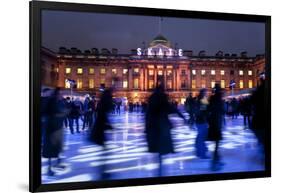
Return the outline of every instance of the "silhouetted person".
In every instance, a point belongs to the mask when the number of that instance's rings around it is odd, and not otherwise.
[[[196,156],[202,159],[204,159],[208,158],[206,154],[207,154],[208,149],[205,143],[208,133],[208,121],[207,123],[208,115],[207,108],[209,103],[207,97],[207,90],[205,89],[201,89],[196,101],[195,112],[195,120],[197,131],[197,135],[195,141]]]
[[[91,115],[90,110],[90,105],[89,107],[90,99],[90,98],[87,96],[84,101],[83,106],[83,119],[84,117],[83,122],[82,130],[84,130],[87,125],[89,128],[90,122],[89,124],[90,120],[90,113]]]
[[[152,153],[158,153],[159,165],[159,176],[163,175],[162,174],[162,155],[168,154],[170,153],[174,153],[174,148],[171,136],[171,132],[172,124],[168,117],[169,114],[176,113],[182,118],[184,119],[184,116],[175,108],[176,107],[169,102],[168,95],[164,91],[163,87],[160,84],[154,91],[148,100],[148,104],[145,119],[145,128],[146,138],[148,145],[148,151]]]
[[[72,101],[70,115],[69,113],[70,120],[69,124],[70,126],[70,130],[73,135],[74,133],[74,122],[76,125],[76,132],[79,133],[80,133],[79,126],[79,120],[81,113],[82,109],[81,111],[81,101],[80,103],[79,99],[74,100],[76,101]]]
[[[97,111],[96,109],[97,116],[94,124],[90,132],[90,141],[94,142],[94,143],[103,147],[104,151],[106,151],[105,141],[106,141],[105,131],[107,130],[111,130],[112,128],[108,118],[108,113],[111,113],[113,109],[113,105],[112,90],[110,89],[105,89],[102,94],[101,98],[97,106]],[[105,165],[103,165],[101,170],[102,176],[101,178],[105,179],[109,177],[105,172]]]
[[[57,158],[57,164],[59,165],[61,161],[59,154],[61,153],[63,144],[63,121],[65,116],[67,112],[65,110],[64,104],[60,97],[60,91],[57,87],[57,90],[56,88],[48,101],[48,103],[46,111],[48,118],[46,129],[44,135],[43,142],[42,155],[44,158],[48,158],[48,175],[52,176],[55,174],[52,170],[52,166],[51,159],[53,158]]]
[[[185,107],[186,105],[186,110],[189,114],[189,118],[188,123],[191,125],[193,125],[194,121],[194,100],[191,93],[190,93],[188,97],[186,98],[186,102]]]
[[[266,128],[266,124],[265,117],[266,119],[265,95],[265,81],[264,79],[260,79],[260,84],[257,88],[253,93],[251,100],[252,100],[253,110],[252,123],[252,127],[251,127],[257,138],[260,144],[265,145],[265,139],[266,131],[265,133]]]
[[[213,153],[213,157],[211,165],[211,169],[215,171],[220,170],[222,165],[220,161],[219,148],[219,143],[221,139],[222,141],[222,128],[224,109],[224,103],[222,99],[223,94],[219,84],[215,84],[214,91],[213,95],[210,98],[210,100],[208,108],[209,115],[208,120],[209,125],[208,136],[208,141],[214,141],[215,143],[215,149]]]
[[[251,122],[251,111],[252,111],[250,98],[248,97],[246,97],[242,99],[240,103],[240,107],[241,113],[243,115],[244,125],[246,129],[247,125],[250,126]]]

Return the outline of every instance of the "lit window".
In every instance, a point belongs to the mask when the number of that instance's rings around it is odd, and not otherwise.
[[[221,88],[225,88],[225,80],[221,80]]]
[[[139,68],[134,68],[134,73],[137,73],[135,74],[139,73]]]
[[[154,80],[149,80],[149,89],[153,89],[154,87]]]
[[[252,76],[252,70],[249,70],[248,73],[249,76]]]
[[[70,83],[66,78],[65,80],[65,88],[70,88],[71,87]]]
[[[192,70],[192,75],[196,75],[196,70]]]
[[[100,74],[105,74],[106,73],[106,69],[105,68],[101,68],[100,70]]]
[[[71,68],[66,68],[65,71],[66,74],[70,74],[71,72]]]
[[[243,75],[243,70],[239,70],[239,75],[243,76],[241,75]]]
[[[192,89],[195,89],[196,87],[196,80],[192,80]]]
[[[117,69],[112,69],[112,74],[115,74],[113,75],[117,74]]]
[[[249,88],[253,88],[253,81],[251,80],[248,81],[248,86]]]
[[[215,81],[213,79],[211,82],[211,88],[214,88],[215,86]]]
[[[128,73],[128,69],[123,69],[123,74],[127,74]]]
[[[83,74],[83,68],[77,68],[77,74]]]
[[[133,82],[134,89],[138,89],[139,87],[139,79],[135,78],[137,79],[134,79],[134,84]]]
[[[128,88],[128,82],[129,81],[125,80],[123,82],[123,88]]]
[[[77,88],[80,89],[82,88],[82,79],[77,79]]]
[[[100,84],[105,84],[105,78],[101,78],[100,80]]]
[[[225,71],[223,70],[221,70],[220,73],[221,75],[225,75]]]
[[[94,74],[94,68],[89,68],[89,74]]]
[[[167,83],[167,89],[172,89],[172,80],[168,80]]]
[[[150,69],[149,71],[149,75],[152,76],[154,75],[154,70]]]
[[[244,84],[243,80],[240,80],[239,83],[239,88],[242,89],[244,88]]]
[[[215,70],[211,70],[211,75],[215,75]]]
[[[201,88],[206,88],[206,80],[201,80]]]
[[[171,76],[172,74],[172,70],[167,70],[167,76]]]
[[[201,70],[201,75],[205,75],[206,73],[206,71],[205,70]]]
[[[94,79],[89,79],[89,88],[94,88]]]
[[[163,75],[163,71],[162,70],[158,70],[158,75],[161,76]]]

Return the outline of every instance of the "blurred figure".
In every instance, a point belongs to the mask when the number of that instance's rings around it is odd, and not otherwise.
[[[74,121],[76,125],[76,132],[79,133],[80,133],[79,126],[79,120],[81,113],[81,106],[80,102],[81,103],[78,98],[76,99],[74,100],[76,101],[72,101],[70,115],[69,114],[70,120],[69,125],[71,133],[72,134],[74,134]]]
[[[265,99],[265,81],[262,76],[262,78],[260,80],[260,84],[257,88],[253,93],[251,100],[252,100],[253,109],[252,124],[251,128],[255,134],[260,144],[264,147],[265,145],[265,139],[266,131],[265,133],[266,126],[265,115],[266,109],[265,104],[266,106]]]
[[[64,118],[67,113],[65,109],[64,104],[60,96],[60,92],[59,88],[56,88],[47,103],[46,110],[47,116],[48,114],[48,119],[46,129],[44,133],[42,155],[44,158],[48,158],[48,175],[52,176],[55,174],[52,169],[52,158],[57,158],[57,165],[55,166],[60,166],[61,160],[59,156],[62,150],[63,142],[63,122]]]
[[[205,89],[201,89],[197,98],[195,110],[195,119],[197,130],[197,136],[195,140],[195,142],[196,156],[202,159],[206,159],[209,157],[205,154],[207,154],[208,149],[205,143],[208,133],[208,121],[207,123],[208,115],[207,108],[209,103],[207,97],[207,90]]]
[[[50,94],[51,90],[48,88],[44,88],[42,91],[40,101],[40,106],[41,122],[41,134],[42,140],[45,134],[46,129],[49,117],[47,116],[49,116],[48,111],[48,105],[50,98]]]
[[[208,108],[209,115],[208,120],[209,125],[208,136],[208,141],[214,141],[215,143],[215,149],[213,153],[213,157],[211,165],[211,169],[214,171],[220,170],[222,166],[222,165],[219,153],[219,143],[221,139],[222,141],[222,128],[224,109],[224,103],[222,99],[223,96],[221,88],[219,84],[215,84],[214,91],[213,89],[213,94],[210,98],[210,102]]]
[[[66,109],[68,113],[65,117],[64,120],[64,122],[65,128],[69,127],[70,123],[70,120],[69,113],[71,110],[71,102],[70,97],[66,97],[64,100],[64,104]]]
[[[194,102],[195,102],[193,98],[191,92],[187,98],[186,97],[185,107],[186,105],[186,110],[189,114],[189,118],[190,117],[188,121],[189,124],[192,125],[194,124]]]
[[[251,113],[252,109],[251,108],[251,102],[249,97],[246,97],[242,99],[240,104],[241,114],[243,115],[244,125],[245,129],[251,125]]]
[[[148,145],[148,151],[152,153],[158,153],[159,165],[158,175],[161,176],[162,174],[162,155],[168,154],[170,153],[174,153],[174,148],[171,136],[171,132],[172,124],[168,117],[169,114],[176,113],[185,120],[184,116],[175,108],[176,107],[169,102],[168,95],[164,91],[163,85],[159,85],[148,99],[148,103],[145,120],[145,128],[146,138]]]
[[[102,94],[101,98],[97,106],[97,116],[94,124],[90,131],[90,141],[94,142],[94,143],[103,147],[104,151],[106,151],[105,141],[106,141],[105,131],[107,130],[111,130],[113,129],[108,118],[108,114],[111,113],[114,107],[113,106],[112,89],[105,89]],[[109,178],[108,174],[105,173],[105,165],[103,165],[101,169],[102,177],[100,178],[105,179]]]
[[[90,118],[90,108],[89,104],[90,102],[90,98],[91,97],[87,96],[84,101],[83,106],[83,123],[82,130],[85,130],[85,127],[88,126],[89,126]]]

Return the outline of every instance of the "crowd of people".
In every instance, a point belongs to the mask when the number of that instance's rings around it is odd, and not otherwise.
[[[222,129],[225,122],[225,116],[229,116],[235,120],[240,114],[244,116],[244,123],[250,129],[252,129],[258,140],[263,146],[265,143],[264,136],[265,136],[264,109],[264,83],[261,84],[250,97],[239,98],[224,99],[224,94],[219,84],[215,85],[209,97],[206,89],[201,89],[198,96],[194,97],[190,94],[187,98],[185,104],[185,109],[189,116],[188,120],[178,109],[176,102],[171,102],[162,85],[158,85],[146,102],[140,103],[129,103],[124,109],[130,112],[141,112],[145,113],[145,126],[144,130],[148,148],[148,152],[155,153],[159,162],[159,176],[162,176],[162,156],[171,153],[175,153],[171,131],[174,127],[169,118],[169,114],[176,114],[185,121],[184,122],[197,130],[197,135],[195,141],[195,153],[198,158],[203,159],[210,159],[210,169],[214,171],[222,169],[223,164],[219,151],[220,143],[223,138]],[[43,90],[41,100],[42,149],[42,156],[49,159],[48,175],[55,175],[51,167],[62,167],[60,155],[63,145],[63,129],[69,127],[71,134],[79,133],[87,128],[89,135],[89,140],[95,144],[100,145],[106,152],[106,136],[105,131],[114,129],[111,125],[109,119],[109,114],[120,114],[121,111],[122,101],[113,99],[113,89],[105,89],[98,101],[94,96],[86,96],[82,103],[77,97],[76,99],[69,97],[63,98],[58,87],[56,90],[46,89]],[[211,157],[205,141],[213,141],[216,146]],[[102,178],[105,179],[109,177],[102,171]],[[82,128],[80,128],[79,120],[83,120]],[[52,158],[57,160],[55,164],[52,163]]]

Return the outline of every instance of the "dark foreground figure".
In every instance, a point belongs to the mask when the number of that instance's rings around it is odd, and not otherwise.
[[[222,127],[224,111],[224,103],[222,97],[223,94],[219,84],[216,84],[213,91],[213,95],[210,98],[209,106],[208,107],[209,116],[208,120],[209,126],[207,141],[214,141],[215,145],[215,148],[211,165],[211,169],[215,171],[220,170],[223,165],[220,158],[219,151],[219,144],[222,139]]]
[[[158,175],[161,176],[162,174],[162,155],[168,154],[170,153],[174,153],[174,149],[173,142],[171,136],[171,130],[173,126],[168,117],[169,114],[175,113],[179,115],[180,117],[184,119],[184,117],[175,107],[175,106],[170,103],[167,95],[164,91],[163,86],[159,85],[154,91],[148,100],[148,105],[145,120],[145,128],[146,138],[148,145],[148,151],[152,153],[158,153],[159,165]]]
[[[109,113],[111,113],[114,107],[113,105],[112,90],[113,89],[107,89],[103,91],[101,98],[97,106],[96,115],[96,119],[94,124],[91,130],[90,131],[90,141],[91,141],[98,145],[102,146],[104,151],[106,151],[107,150],[105,144],[106,139],[105,132],[106,130],[110,130],[113,128],[112,127],[109,121],[108,114]],[[101,169],[102,179],[106,179],[110,177],[105,173],[105,164],[103,164]]]
[[[56,174],[52,171],[52,158],[56,158],[57,160],[57,165],[54,166],[60,167],[60,164],[61,160],[59,156],[62,150],[63,144],[63,122],[67,113],[62,100],[60,96],[60,91],[58,88],[53,91],[53,93],[49,98],[46,103],[45,110],[46,121],[45,123],[46,125],[42,127],[45,128],[43,139],[43,142],[42,155],[44,158],[48,158],[48,175],[52,176],[52,175]]]

